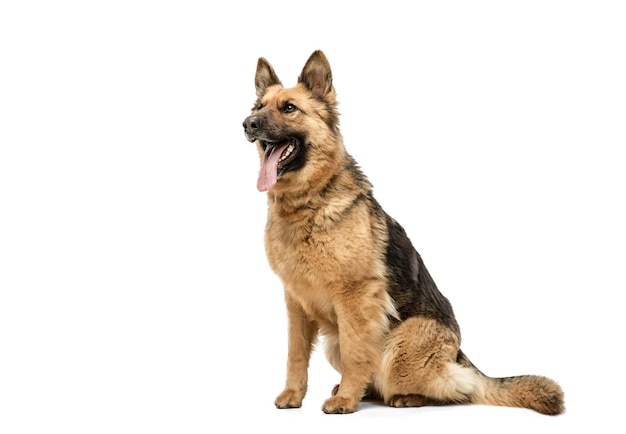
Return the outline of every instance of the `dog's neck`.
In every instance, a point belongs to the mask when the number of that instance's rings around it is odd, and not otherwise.
[[[286,224],[301,224],[308,222],[307,224],[323,224],[327,225],[329,220],[334,221],[338,220],[345,210],[352,206],[355,198],[372,197],[372,186],[368,179],[362,174],[355,161],[349,154],[346,153],[341,165],[350,166],[352,170],[334,171],[330,173],[341,173],[327,178],[324,183],[320,183],[307,189],[295,191],[278,187],[267,192],[268,198],[269,211],[275,217],[279,218]]]

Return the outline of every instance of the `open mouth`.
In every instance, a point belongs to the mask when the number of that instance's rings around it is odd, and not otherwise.
[[[299,153],[300,147],[300,142],[291,136],[276,142],[264,141],[259,141],[264,150],[264,154],[257,184],[258,191],[267,191],[271,189],[282,175],[289,170],[289,164],[295,160]]]

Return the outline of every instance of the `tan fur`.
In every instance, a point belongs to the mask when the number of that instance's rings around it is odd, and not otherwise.
[[[324,211],[305,209],[295,215],[287,213],[280,205],[281,200],[271,201],[266,234],[267,254],[271,265],[285,285],[288,313],[290,317],[289,348],[303,346],[308,354],[313,343],[311,334],[302,332],[302,327],[315,327],[327,336],[329,360],[343,376],[339,393],[325,404],[324,409],[328,412],[354,410],[365,388],[372,380],[372,375],[379,367],[385,336],[389,328],[388,315],[395,316],[395,311],[387,293],[380,249],[373,247],[379,242],[372,233],[367,208],[354,209],[351,216],[335,223],[332,218],[347,206],[339,196],[334,204],[320,204]],[[294,360],[291,356],[288,362],[288,371],[293,370]],[[283,406],[283,393],[276,402],[279,407]]]
[[[455,362],[459,348],[459,338],[447,328],[432,319],[415,317],[406,320],[389,334],[383,358],[383,365],[376,386],[388,403],[396,397],[404,395],[423,395],[442,402],[467,402],[469,394],[482,393],[482,384],[473,369],[460,366]]]
[[[262,163],[267,156],[266,143],[279,143],[292,136],[303,137],[297,151],[306,156],[303,164],[282,174],[268,192],[268,217],[265,236],[266,250],[270,265],[283,282],[289,326],[287,376],[284,389],[274,401],[278,408],[300,407],[306,392],[309,358],[318,334],[325,335],[327,359],[341,375],[341,382],[322,406],[325,413],[347,413],[355,411],[363,395],[382,398],[386,404],[397,407],[462,403],[477,403],[528,407],[547,414],[557,414],[563,411],[562,393],[556,383],[543,377],[527,376],[510,379],[492,379],[479,372],[460,351],[460,336],[456,322],[448,316],[416,313],[405,305],[403,319],[396,307],[407,290],[395,284],[396,300],[390,296],[392,272],[389,256],[390,226],[398,223],[385,215],[373,198],[370,184],[347,153],[338,129],[335,94],[329,64],[322,52],[317,51],[309,58],[295,87],[284,88],[269,63],[261,58],[257,67],[256,84],[258,98],[252,114],[244,123],[248,140],[256,141]],[[402,266],[420,274],[421,291],[430,291],[431,278],[414,251],[406,250],[407,259]]]

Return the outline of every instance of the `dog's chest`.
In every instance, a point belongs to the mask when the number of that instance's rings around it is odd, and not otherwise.
[[[302,286],[303,285],[332,287],[346,284],[382,274],[381,253],[383,249],[374,233],[367,209],[356,207],[349,212],[344,213],[338,218],[337,214],[333,214],[333,218],[326,217],[328,214],[310,212],[299,219],[283,217],[270,211],[266,228],[266,250],[269,261],[273,269],[281,278],[286,285]]]
[[[332,212],[328,206],[321,211],[306,209],[299,213],[282,214],[270,205],[265,237],[267,257],[273,270],[281,279],[287,293],[297,300],[309,317],[330,326],[336,322],[335,307],[348,292],[357,291],[372,282],[385,282],[384,236],[365,203],[358,203],[351,207],[334,207],[335,210],[340,208],[342,212]]]
[[[275,272],[284,280],[306,280],[312,283],[319,283],[327,279],[334,279],[345,265],[347,257],[341,238],[321,231],[313,226],[290,227],[269,221],[266,234],[266,250],[271,265]]]

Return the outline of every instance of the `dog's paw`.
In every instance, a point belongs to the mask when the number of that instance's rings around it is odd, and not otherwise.
[[[344,414],[353,413],[356,409],[358,405],[359,401],[356,399],[352,399],[340,396],[334,396],[325,401],[324,405],[322,406],[322,410],[327,414]]]
[[[297,408],[301,407],[304,396],[304,392],[300,392],[292,389],[285,389],[275,400],[275,404],[277,408],[282,409],[293,408]]]
[[[434,406],[440,405],[444,404],[440,401],[417,394],[408,394],[406,395],[395,395],[390,398],[387,403],[389,406],[398,408],[405,407],[411,407]]]
[[[410,395],[395,395],[390,398],[388,402],[389,406],[398,408],[405,407],[420,407],[424,405],[424,397],[420,395],[408,394]]]

